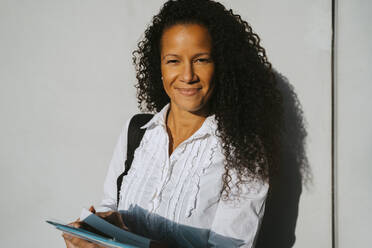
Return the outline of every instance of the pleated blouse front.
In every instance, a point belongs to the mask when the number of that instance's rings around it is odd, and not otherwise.
[[[183,247],[252,247],[264,212],[264,205],[268,187],[266,183],[255,180],[242,187],[240,201],[222,201],[219,196],[222,185],[222,175],[224,171],[224,157],[220,139],[216,136],[217,124],[214,116],[207,117],[200,129],[176,148],[170,156],[168,151],[169,140],[166,128],[166,117],[169,107],[169,103],[145,125],[141,128],[146,129],[143,139],[134,154],[134,159],[128,174],[123,179],[118,209],[123,213],[125,221],[133,231],[151,238],[162,240]],[[126,158],[126,153],[128,121],[122,130],[106,177],[104,188],[104,197],[99,211],[116,210],[116,179],[124,169],[123,165]],[[233,183],[237,178],[232,173]]]

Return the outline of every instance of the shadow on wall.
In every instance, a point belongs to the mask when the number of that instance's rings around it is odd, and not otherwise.
[[[295,93],[293,88],[285,77],[276,71],[277,86],[283,95],[284,123],[281,140],[281,148],[279,164],[279,170],[270,183],[270,191],[266,201],[265,212],[261,228],[256,245],[259,248],[283,248],[292,247],[296,242],[295,231],[298,214],[298,209],[299,201],[302,190],[302,182],[305,185],[311,181],[311,174],[305,150],[305,139],[307,135],[305,127],[303,114],[300,103]]]

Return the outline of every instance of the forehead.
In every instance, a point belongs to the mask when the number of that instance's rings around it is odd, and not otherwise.
[[[209,33],[207,28],[199,24],[176,24],[164,30],[163,34],[161,38],[161,52],[165,51],[163,50],[174,49],[197,48],[210,50],[212,41]]]

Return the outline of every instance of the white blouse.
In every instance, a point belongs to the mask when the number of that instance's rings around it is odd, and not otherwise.
[[[118,209],[116,207],[116,196],[117,192],[116,179],[124,170],[124,163],[126,156],[128,120],[121,132],[108,171],[104,185],[104,196],[99,211],[119,210],[123,214],[125,223],[135,232],[154,239],[162,240],[179,247],[254,247],[255,240],[264,212],[264,206],[269,184],[257,180],[241,185],[240,200],[223,201],[219,196],[222,185],[222,175],[224,171],[224,157],[220,139],[216,136],[217,124],[214,115],[207,117],[200,129],[176,148],[170,156],[168,151],[169,141],[166,129],[166,116],[170,105],[168,104],[145,125],[141,127],[146,129],[144,136],[139,146],[135,151],[133,161],[129,172],[123,179]],[[232,172],[231,193],[236,195],[238,190],[234,186],[237,179],[236,175]]]

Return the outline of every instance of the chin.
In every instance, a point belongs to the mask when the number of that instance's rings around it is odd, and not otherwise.
[[[186,103],[176,103],[175,106],[176,104],[178,108],[188,112],[195,113],[197,113],[203,111],[205,107],[205,105],[198,103],[192,103],[194,104]]]

